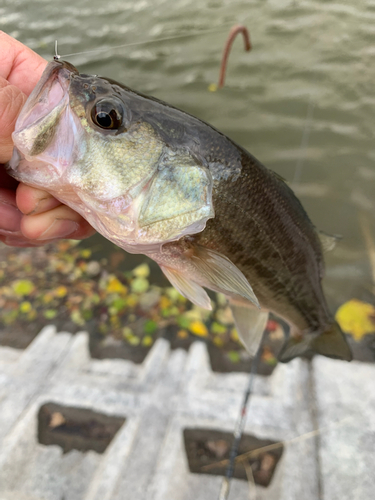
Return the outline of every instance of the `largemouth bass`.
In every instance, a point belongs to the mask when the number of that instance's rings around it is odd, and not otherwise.
[[[157,262],[173,286],[193,303],[208,309],[212,306],[204,287],[225,294],[229,301],[240,337],[251,354],[256,352],[270,311],[287,320],[292,332],[279,357],[283,361],[314,352],[350,361],[351,353],[344,336],[328,309],[321,285],[324,269],[321,244],[318,233],[295,195],[281,178],[265,167],[248,152],[208,124],[157,99],[140,94],[114,81],[96,76],[80,74],[70,63],[55,61],[48,64],[39,82],[20,113],[13,136],[15,146],[13,156],[8,166],[10,174],[24,183],[46,190],[82,215],[100,233],[128,252],[145,254]]]

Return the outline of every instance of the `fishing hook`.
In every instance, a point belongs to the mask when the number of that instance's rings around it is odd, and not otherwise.
[[[55,41],[55,53],[54,58],[53,56],[54,61],[58,61],[59,60],[61,56],[59,55],[58,54],[58,43],[56,39]]]
[[[227,63],[230,51],[234,40],[239,33],[242,33],[244,41],[244,45],[245,51],[249,51],[253,48],[250,41],[250,37],[248,29],[242,25],[235,25],[231,29],[225,44],[221,63],[220,74],[219,79],[218,88],[222,88],[224,86],[226,71]]]

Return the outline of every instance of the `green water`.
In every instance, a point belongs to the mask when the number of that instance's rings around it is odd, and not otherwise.
[[[266,165],[291,182],[316,226],[330,233],[340,233],[343,239],[335,250],[326,256],[327,273],[324,285],[332,308],[355,295],[359,296],[371,287],[371,269],[358,217],[360,212],[367,215],[374,238],[375,180],[373,133],[375,102],[375,1],[367,0],[331,2],[325,1],[258,0],[254,1],[177,0],[101,1],[3,0],[0,4],[0,27],[49,59],[53,54],[54,40],[58,40],[61,55],[127,44],[135,44],[120,49],[68,57],[82,72],[101,74],[118,80],[139,91],[151,94],[187,111],[212,124],[246,148]],[[240,38],[233,45],[225,89],[219,92],[208,92],[208,85],[217,80],[223,44],[231,25],[239,22],[249,27],[254,51],[245,54]],[[113,247],[97,238],[85,244],[99,246],[103,255]],[[165,37],[179,37],[173,40],[157,41]]]

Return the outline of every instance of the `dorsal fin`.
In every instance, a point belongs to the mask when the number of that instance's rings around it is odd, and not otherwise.
[[[325,252],[333,250],[336,245],[338,241],[342,239],[342,235],[331,235],[320,230],[317,230],[317,233],[320,240],[322,246],[323,252]]]

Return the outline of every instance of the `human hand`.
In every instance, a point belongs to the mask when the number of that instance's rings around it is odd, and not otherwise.
[[[38,246],[57,239],[67,237],[75,239],[82,239],[92,235],[95,231],[80,215],[68,207],[62,204],[48,193],[17,182],[6,173],[4,165],[11,158],[13,146],[11,135],[14,129],[17,117],[27,97],[31,92],[40,78],[47,62],[33,51],[0,30],[0,240],[11,246]]]

